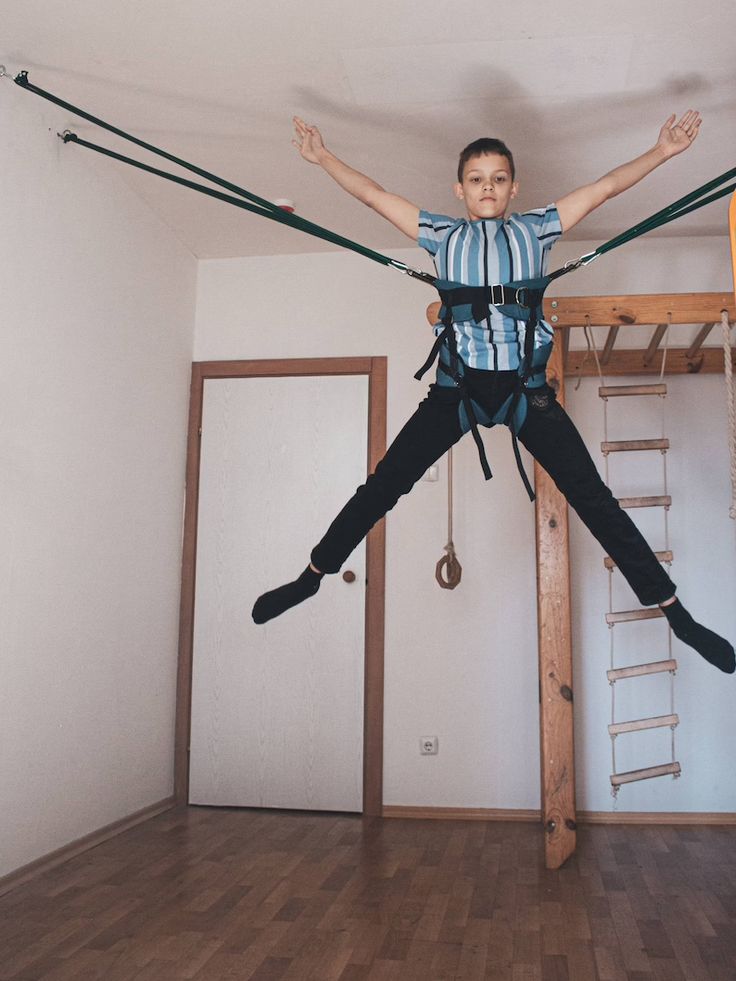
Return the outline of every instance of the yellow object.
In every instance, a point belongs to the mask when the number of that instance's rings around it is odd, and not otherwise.
[[[729,209],[729,226],[733,276],[734,294],[736,298],[736,191],[731,197]]]

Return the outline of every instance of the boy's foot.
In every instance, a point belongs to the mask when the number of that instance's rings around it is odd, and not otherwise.
[[[733,647],[726,640],[707,628],[696,622],[680,602],[676,598],[675,602],[661,607],[676,637],[697,651],[702,657],[725,673],[734,673],[736,669],[736,657]]]
[[[309,565],[297,579],[273,590],[265,593],[258,598],[252,610],[252,617],[256,624],[262,624],[282,614],[287,610],[312,596],[318,591],[323,574],[315,572]]]

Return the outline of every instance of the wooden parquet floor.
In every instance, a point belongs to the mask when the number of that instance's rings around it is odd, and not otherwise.
[[[369,819],[348,815],[198,808],[182,808],[162,815],[108,841],[0,897],[0,980],[5,981],[145,981],[247,979],[254,981],[385,981],[481,981],[736,981],[736,828],[729,827],[584,826],[579,830],[577,854],[559,871],[544,870],[541,828],[531,823]]]

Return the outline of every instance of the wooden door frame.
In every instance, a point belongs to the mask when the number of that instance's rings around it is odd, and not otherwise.
[[[368,404],[368,448],[367,473],[371,473],[386,451],[387,357],[330,358],[194,362],[192,366],[186,475],[176,712],[174,781],[176,804],[188,804],[189,782],[194,612],[202,412],[205,381],[214,379],[338,375],[367,375],[369,383]],[[384,631],[385,619],[385,524],[382,519],[369,533],[366,540],[366,577],[363,762],[363,814],[377,817],[382,813],[383,791]]]

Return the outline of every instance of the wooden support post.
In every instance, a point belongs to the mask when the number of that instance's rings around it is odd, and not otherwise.
[[[659,323],[656,327],[653,333],[644,358],[644,362],[646,366],[649,366],[654,358],[660,343],[668,327],[668,323]]]
[[[731,320],[736,316],[736,303],[733,293],[708,293],[620,295],[614,296],[587,296],[547,297],[544,302],[545,319],[556,327],[571,326],[628,324],[653,325],[668,322],[674,324],[700,324],[719,319],[721,309],[727,309]]]
[[[687,359],[692,359],[696,357],[709,333],[714,326],[714,322],[703,324],[689,349],[687,350],[686,355]]]
[[[666,375],[722,373],[724,368],[724,359],[722,350],[714,347],[702,348],[697,359],[687,358],[687,349],[668,347],[666,359]],[[610,379],[619,376],[657,376],[661,370],[663,351],[658,351],[650,363],[645,363],[645,350],[626,349],[619,351],[614,351],[605,370],[606,377]],[[586,351],[572,348],[569,353],[567,368],[567,375],[572,378],[585,377],[597,377],[598,373],[594,360],[585,358]],[[736,365],[736,350],[733,359]]]
[[[547,869],[558,869],[575,850],[576,836],[571,615],[567,502],[545,471],[535,463],[538,631],[540,694],[541,806],[545,837],[545,859]],[[564,377],[561,346],[556,343],[547,371],[548,382],[556,389],[559,401],[564,404]]]
[[[607,365],[610,359],[615,343],[619,329],[619,324],[610,326],[600,360],[601,365]]]
[[[560,332],[562,336],[561,338],[562,342],[562,352],[563,370],[564,372],[567,362],[567,358],[569,350],[570,340],[570,328],[562,327]]]

